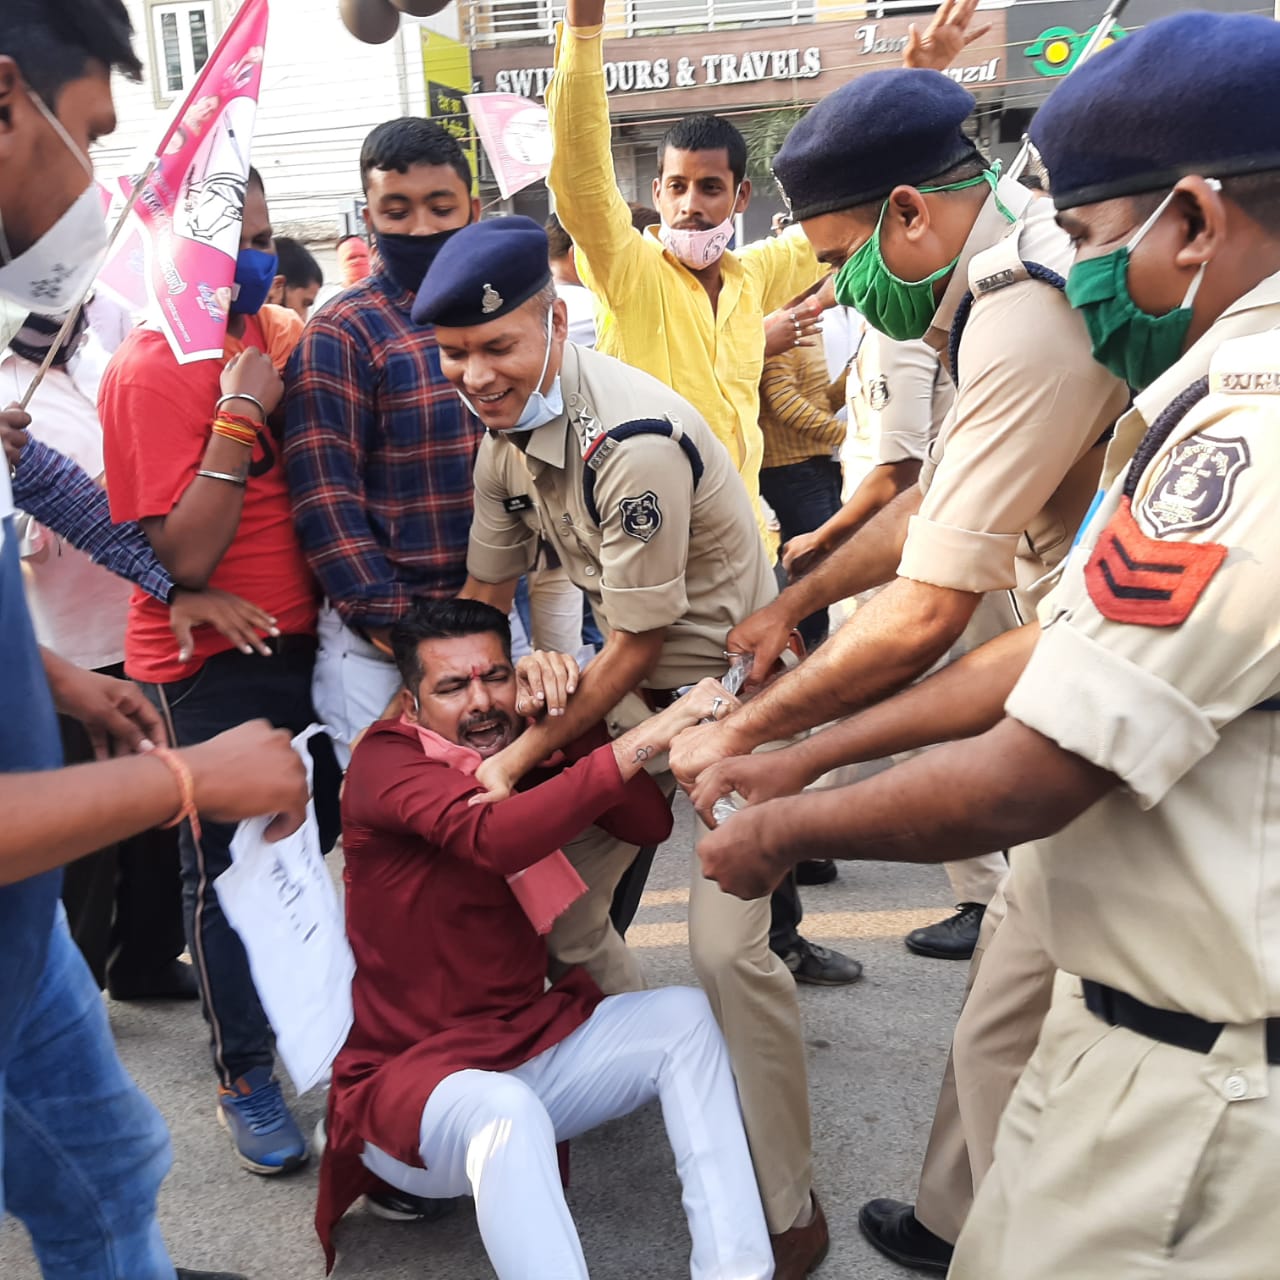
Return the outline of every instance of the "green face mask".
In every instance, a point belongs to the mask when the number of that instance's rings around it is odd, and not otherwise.
[[[1172,191],[1124,246],[1112,252],[1073,264],[1068,276],[1065,293],[1070,304],[1081,312],[1091,339],[1093,358],[1136,390],[1143,390],[1180,359],[1192,318],[1192,306],[1207,264],[1203,264],[1189,288],[1181,306],[1161,316],[1153,316],[1137,307],[1127,288],[1127,270],[1131,251],[1144,237],[1174,197]]]
[[[895,275],[884,262],[880,246],[881,227],[888,202],[886,198],[873,235],[847,259],[835,276],[834,289],[837,304],[855,309],[876,330],[897,341],[919,339],[925,334],[937,309],[933,288],[935,282],[953,270],[959,259],[959,254],[943,267],[919,281],[906,281]],[[922,193],[945,192],[970,188],[986,182],[994,194],[999,174],[999,163],[974,178],[940,186],[917,188]],[[998,208],[1010,223],[1016,218],[997,200]]]

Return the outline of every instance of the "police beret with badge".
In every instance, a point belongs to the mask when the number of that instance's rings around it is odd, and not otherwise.
[[[538,223],[524,216],[515,215],[474,223],[457,231],[441,249],[424,277],[411,312],[414,323],[458,328],[486,324],[513,312],[551,283],[546,232]]]
[[[1136,34],[1113,43],[1061,81],[1034,117],[1029,133],[1044,165],[1055,207],[1065,209],[1170,187],[1187,174],[1221,178],[1280,168],[1280,133],[1276,126],[1275,88],[1280,82],[1280,23],[1259,15],[1185,12],[1158,20]]]
[[[961,127],[976,105],[973,96],[941,72],[923,69],[893,69],[856,77],[825,97],[793,127],[773,162],[773,171],[795,222],[883,199],[899,184],[915,185],[937,176],[978,153]]]

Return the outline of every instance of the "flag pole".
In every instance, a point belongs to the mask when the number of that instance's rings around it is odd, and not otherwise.
[[[1104,13],[1072,66],[1072,71],[1096,54],[1109,37],[1113,26],[1127,5],[1128,0],[1111,0]],[[1024,133],[1019,151],[1006,172],[1008,177],[1017,180],[1025,170],[1030,159],[1032,146],[1029,136]],[[1280,18],[1280,0],[1275,0],[1277,17]]]
[[[33,395],[69,336],[79,312],[96,280],[96,270],[69,311],[36,373],[18,403],[18,408],[25,411]],[[158,159],[153,159],[147,166],[137,181],[108,237],[107,242],[100,254],[99,268],[109,254],[144,188],[158,164]]]

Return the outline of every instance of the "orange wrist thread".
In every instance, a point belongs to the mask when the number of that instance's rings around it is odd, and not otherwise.
[[[169,748],[157,747],[150,754],[162,761],[170,771],[178,784],[180,795],[180,807],[175,817],[163,825],[167,829],[177,826],[184,820],[190,821],[194,837],[198,842],[201,837],[201,829],[195,802],[195,791],[194,782],[190,769],[182,758]]]

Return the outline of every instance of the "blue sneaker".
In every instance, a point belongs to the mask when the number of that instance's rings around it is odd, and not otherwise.
[[[229,1087],[219,1086],[219,1120],[229,1131],[241,1163],[251,1171],[265,1176],[294,1171],[308,1161],[308,1145],[285,1104],[280,1086],[268,1066],[259,1066],[252,1069]]]

